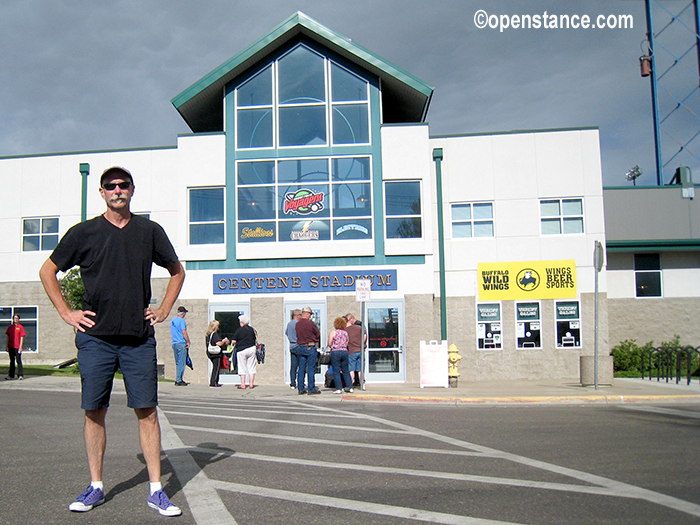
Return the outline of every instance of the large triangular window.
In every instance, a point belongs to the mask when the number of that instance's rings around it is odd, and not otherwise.
[[[237,149],[258,149],[369,144],[371,140],[369,125],[369,83],[361,77],[304,45],[301,43],[240,85],[235,89]]]

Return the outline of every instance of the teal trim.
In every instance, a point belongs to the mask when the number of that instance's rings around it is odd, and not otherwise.
[[[373,211],[375,256],[380,257],[384,257],[385,253],[384,246],[385,228],[384,219],[383,180],[381,138],[381,118],[380,114],[381,102],[381,94],[377,86],[372,83],[370,88],[371,128],[372,146],[371,150],[372,156],[373,174],[373,184],[372,188],[373,200]]]
[[[387,61],[363,47],[322,25],[301,12],[297,12],[272,30],[239,53],[235,55],[200,79],[171,100],[172,104],[178,109],[193,98],[201,94],[208,88],[216,84],[227,84],[231,79],[230,75],[258,54],[277,41],[284,41],[283,36],[298,27],[305,34],[315,39],[320,37],[383,72],[401,81],[425,96],[430,97],[434,91],[434,87],[395,65]]]
[[[391,107],[395,111],[388,120],[418,121],[425,118],[434,87],[342,36],[314,21],[302,13],[298,12],[248,47],[203,77],[171,100],[173,104],[193,131],[221,131],[224,127],[221,111],[221,98],[228,84],[251,71],[258,71],[262,64],[268,63],[275,55],[299,42],[312,42],[380,79],[383,84],[385,116]]]
[[[604,186],[602,190],[630,190],[630,191],[646,189],[653,189],[657,190],[660,189],[677,190],[683,186],[679,185],[666,185],[662,186],[652,185],[637,185],[635,186]],[[700,184],[694,184],[693,187],[700,187]]]
[[[560,132],[583,131],[598,131],[599,127],[594,126],[590,127],[568,128],[535,129],[532,129],[503,131],[479,132],[458,134],[436,135],[431,135],[429,139],[440,139],[482,136],[503,135],[521,134],[542,133]]]
[[[654,251],[685,251],[700,250],[700,239],[681,239],[677,240],[653,240],[643,241],[645,240],[609,241],[606,242],[606,250],[610,252]]]
[[[158,146],[154,147],[143,147],[103,150],[85,150],[79,151],[59,152],[23,155],[0,156],[0,160],[22,159],[33,158],[40,158],[57,156],[78,155],[98,154],[103,153],[117,153],[135,151],[151,151],[173,149],[177,149],[177,146]]]
[[[240,260],[231,265],[229,261],[190,261],[186,263],[187,270],[224,270],[247,269],[276,268],[302,268],[306,267],[373,266],[414,265],[425,265],[425,256],[421,255],[407,256],[353,257],[330,258],[276,259],[254,260]]]

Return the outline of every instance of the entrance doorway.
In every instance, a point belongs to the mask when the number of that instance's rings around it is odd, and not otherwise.
[[[406,378],[405,346],[404,305],[402,301],[373,301],[366,306],[365,328],[368,336],[368,346],[365,356],[365,373],[367,382],[405,382]]]
[[[220,325],[219,333],[222,339],[227,338],[231,341],[233,335],[240,326],[239,319],[241,315],[249,315],[249,305],[245,303],[232,303],[230,304],[210,304],[209,309],[209,319],[219,321]],[[240,380],[237,369],[237,361],[233,346],[229,346],[223,353],[225,357],[220,373],[220,378],[219,382],[222,384],[240,384]],[[210,360],[208,360],[208,377],[211,377],[212,365]],[[229,366],[225,366],[227,361]]]
[[[310,320],[316,324],[320,332],[320,344],[322,348],[327,344],[327,332],[326,305],[324,301],[306,301],[304,302],[289,302],[284,304],[284,327],[286,328],[288,322],[293,319],[293,312],[296,308],[300,310],[305,306],[309,306],[313,312]],[[284,380],[286,384],[290,384],[290,369],[291,363],[288,338],[284,337],[285,350],[284,355]],[[328,368],[328,365],[319,365],[317,362],[315,377],[315,382],[318,388],[322,388],[324,381],[325,373]]]

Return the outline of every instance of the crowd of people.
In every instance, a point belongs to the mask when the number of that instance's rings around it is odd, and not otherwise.
[[[240,326],[230,338],[219,335],[220,323],[216,319],[210,322],[205,335],[206,354],[212,364],[209,385],[213,388],[221,387],[220,376],[222,369],[236,371],[240,377],[239,389],[254,389],[258,362],[257,349],[258,340],[256,330],[251,326],[249,316],[241,315],[238,319]],[[324,354],[319,327],[312,318],[313,310],[307,306],[301,309],[295,309],[285,331],[289,344],[290,368],[289,372],[290,388],[302,395],[316,395],[322,393],[315,383],[315,378],[319,355]],[[344,316],[335,318],[327,340],[327,350],[330,360],[328,372],[335,394],[352,393],[361,380],[363,339],[366,343],[367,334],[363,334],[361,323],[349,312]],[[186,366],[192,367],[189,355],[190,342],[185,321],[187,309],[181,305],[171,323],[172,346],[176,365],[175,386],[186,386],[183,375]]]
[[[321,350],[320,331],[315,323],[310,319],[314,312],[307,306],[300,310],[294,310],[285,331],[289,342],[290,356],[290,388],[298,390],[298,394],[320,394],[320,390],[315,385],[315,373],[318,355]],[[327,343],[330,353],[330,367],[335,388],[333,393],[354,392],[353,386],[360,383],[362,349],[366,344],[366,334],[364,334],[364,346],[361,323],[349,312],[345,316],[335,318],[333,324],[334,328],[329,334]]]

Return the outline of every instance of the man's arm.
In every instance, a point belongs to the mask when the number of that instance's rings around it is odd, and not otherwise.
[[[150,320],[151,326],[163,321],[168,317],[173,306],[181,290],[185,277],[185,270],[181,263],[178,261],[167,269],[171,276],[166,291],[165,296],[162,301],[160,308],[154,309],[150,307],[145,310],[145,320]]]
[[[48,297],[51,301],[64,322],[85,333],[85,328],[89,328],[95,325],[95,321],[88,316],[93,316],[97,315],[93,311],[71,310],[62,295],[60,290],[60,286],[57,278],[57,274],[59,270],[55,263],[49,258],[42,266],[39,273],[40,278]]]
[[[189,348],[191,343],[190,342],[189,336],[187,331],[185,328],[182,332],[183,336],[186,341],[186,348]]]

